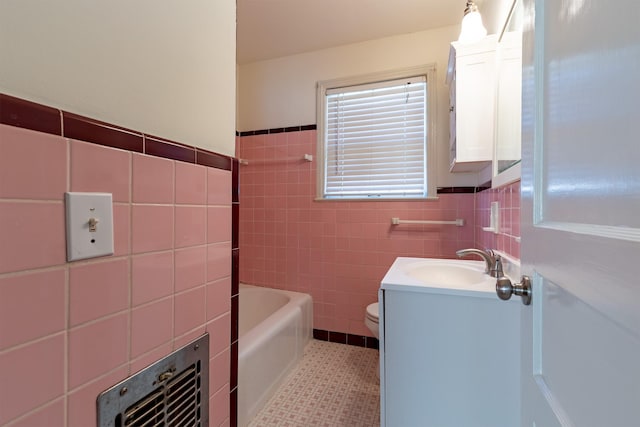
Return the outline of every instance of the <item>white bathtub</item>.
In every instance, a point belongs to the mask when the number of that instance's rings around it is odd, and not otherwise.
[[[238,367],[238,426],[245,427],[268,400],[284,378],[302,357],[304,347],[312,336],[313,307],[311,296],[306,294],[240,284],[239,305],[239,344]]]

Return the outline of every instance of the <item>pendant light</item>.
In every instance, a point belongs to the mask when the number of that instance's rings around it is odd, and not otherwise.
[[[482,18],[477,6],[473,0],[467,0],[466,7],[464,11],[464,16],[462,22],[462,27],[458,41],[464,43],[477,41],[483,38],[487,35],[487,31],[482,22]]]

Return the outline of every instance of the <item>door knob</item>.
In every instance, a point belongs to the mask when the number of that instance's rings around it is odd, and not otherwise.
[[[513,294],[521,296],[523,305],[530,305],[532,297],[531,282],[530,278],[527,276],[522,276],[521,282],[519,283],[512,284],[509,278],[502,276],[497,279],[496,284],[496,292],[499,298],[503,300],[509,300]]]

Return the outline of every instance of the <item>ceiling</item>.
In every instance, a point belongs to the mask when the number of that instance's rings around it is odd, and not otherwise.
[[[466,0],[237,0],[237,62],[242,64],[296,54],[331,47],[401,34],[409,33],[457,24],[461,22]]]

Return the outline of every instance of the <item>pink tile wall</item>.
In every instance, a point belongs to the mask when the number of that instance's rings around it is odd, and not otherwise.
[[[0,318],[0,425],[20,426],[45,425],[85,426],[95,425],[95,399],[99,392],[208,330],[212,337],[210,407],[212,426],[229,424],[229,353],[231,265],[231,172],[142,155],[0,124]],[[64,191],[97,191],[114,193],[115,256],[65,263]]]
[[[397,256],[453,258],[457,249],[475,246],[474,194],[441,194],[438,201],[390,201],[384,202],[314,201],[316,194],[316,162],[302,161],[304,153],[315,154],[316,130],[239,137],[237,147],[237,157],[248,160],[249,164],[240,167],[240,278],[242,282],[309,293],[314,299],[314,328],[360,335],[371,336],[363,321],[366,305],[377,300],[377,293],[382,277]],[[413,220],[452,220],[460,217],[466,221],[465,227],[410,225],[390,226],[391,217]]]
[[[478,247],[483,248],[494,248],[506,253],[517,259],[520,259],[520,181],[518,181],[499,188],[486,190],[481,192],[476,195],[476,242]],[[500,212],[500,227],[499,234],[485,231],[481,228],[489,226],[490,218],[490,209],[491,203],[496,201],[499,202]]]

